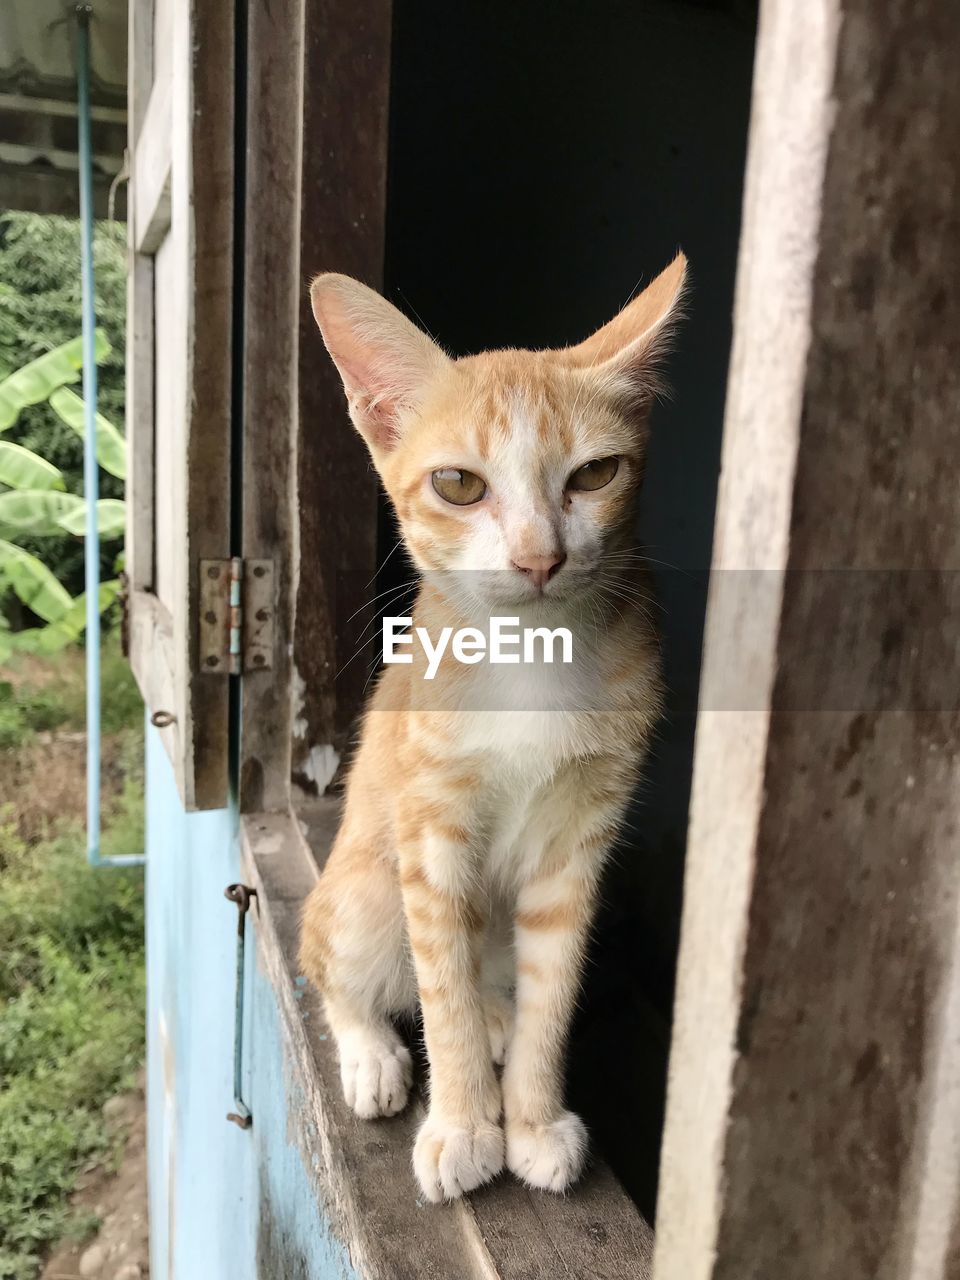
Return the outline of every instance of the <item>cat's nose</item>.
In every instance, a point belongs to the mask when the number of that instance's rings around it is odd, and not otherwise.
[[[542,590],[563,564],[566,558],[565,554],[558,552],[543,556],[526,556],[513,561],[514,567],[531,580],[538,590]]]

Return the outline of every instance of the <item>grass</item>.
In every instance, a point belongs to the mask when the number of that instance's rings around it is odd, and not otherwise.
[[[91,1224],[73,1218],[69,1197],[85,1167],[110,1157],[113,1142],[100,1113],[105,1099],[132,1084],[144,1054],[143,878],[141,869],[89,869],[85,860],[82,753],[83,705],[83,655],[70,653],[48,664],[24,658],[0,675],[0,774],[19,780],[14,795],[0,806],[0,1141],[0,1280],[34,1280],[50,1244]],[[105,852],[143,848],[142,708],[126,667],[111,640],[103,665],[105,723]],[[60,798],[54,813],[46,801],[51,790]]]
[[[85,731],[85,704],[84,655],[81,649],[72,649],[52,660],[18,654],[0,681],[0,751],[27,745],[35,733],[58,731]],[[143,710],[140,695],[127,663],[120,652],[116,632],[111,632],[105,638],[101,656],[102,707],[101,712],[102,732],[108,735],[130,728],[139,731]]]

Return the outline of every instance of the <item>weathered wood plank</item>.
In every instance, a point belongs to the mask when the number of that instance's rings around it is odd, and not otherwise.
[[[128,396],[132,424],[129,492],[134,591],[151,590],[169,617],[173,692],[167,710],[176,717],[177,732],[164,734],[183,801],[188,809],[223,806],[228,794],[228,684],[198,671],[199,561],[230,555],[230,460],[233,353],[234,3],[230,0],[210,0],[203,4],[156,4],[155,11],[137,6],[133,19],[135,74],[131,86],[131,128],[144,162],[134,165],[131,196],[134,213],[133,245],[156,252],[134,252],[131,272],[132,380]],[[159,180],[169,155],[175,170],[169,183],[169,215],[157,220]],[[149,654],[136,654],[135,666],[147,699],[155,704]],[[151,91],[145,95],[150,37],[138,27],[142,21],[154,33]],[[153,238],[139,236],[148,221],[154,229]]]
[[[177,717],[175,662],[176,635],[173,621],[169,613],[152,592],[132,590],[128,600],[128,650],[129,660],[149,714],[165,711],[175,718],[159,729],[160,737],[171,760],[183,758],[185,747],[181,722]]]
[[[402,1116],[373,1124],[357,1120],[342,1099],[334,1044],[325,1034],[319,998],[296,983],[300,906],[319,873],[307,839],[323,858],[338,822],[337,803],[327,800],[306,811],[300,824],[282,815],[250,815],[242,824],[244,874],[259,892],[256,919],[258,957],[275,987],[299,1091],[310,1100],[310,1114],[292,1117],[307,1166],[318,1179],[318,1194],[337,1232],[349,1248],[354,1266],[368,1280],[444,1280],[483,1277],[487,1280],[537,1280],[555,1276],[615,1280],[641,1280],[648,1275],[653,1235],[609,1171],[597,1161],[579,1186],[563,1198],[530,1192],[507,1176],[453,1205],[425,1206],[419,1199],[409,1157],[413,1138],[423,1110],[417,1101]],[[322,1156],[318,1175],[314,1154]]]
[[[300,172],[303,140],[300,129],[292,125],[301,115],[303,42],[300,0],[277,0],[273,5],[249,5],[243,294],[243,342],[242,555],[273,560],[275,590],[273,664],[268,672],[245,672],[241,723],[240,804],[243,811],[284,810],[289,802],[292,736],[291,661],[296,479],[293,470],[297,433],[298,382],[297,353],[303,282],[300,267]]]
[[[192,79],[192,112],[189,137],[191,207],[180,214],[193,220],[193,234],[187,268],[192,291],[187,412],[189,419],[185,464],[188,490],[186,541],[183,550],[185,569],[185,599],[178,640],[184,705],[190,716],[192,757],[184,788],[187,808],[221,807],[227,799],[229,762],[227,681],[203,675],[198,662],[199,566],[201,560],[230,555],[230,484],[233,364],[234,145],[235,81],[234,50],[235,5],[232,0],[206,0],[192,6],[192,44],[184,52]]]
[[[955,460],[960,457],[960,80],[960,23],[932,0],[883,6],[822,0],[813,5],[766,5],[761,26],[715,568],[773,573],[716,574],[708,617],[655,1271],[662,1280],[843,1277],[848,1280],[946,1280],[959,1274],[951,1245],[960,1181],[956,1099],[960,1096],[957,830],[960,787],[960,720],[955,692],[929,678],[955,671],[960,524]],[[811,695],[835,636],[860,632],[883,642],[850,646],[817,701]],[[917,570],[924,571],[921,593],[909,586]]]
[[[152,260],[137,253],[134,212],[138,190],[136,179],[128,183],[128,258],[125,367],[126,381],[125,416],[127,446],[125,572],[134,591],[153,587],[154,561],[154,320],[153,307],[154,285]],[[128,16],[128,127],[130,148],[137,147],[149,99],[153,58],[153,17],[143,6],[131,5]]]
[[[353,720],[359,709],[366,674],[362,661],[348,662],[346,621],[363,602],[376,566],[377,481],[360,438],[348,426],[340,380],[322,349],[305,288],[300,297],[297,475],[298,483],[300,558],[312,571],[301,575],[297,594],[294,660],[297,697],[293,776],[308,793],[322,793],[347,742]],[[354,275],[376,287],[382,283],[385,219],[392,0],[368,0],[360,6],[345,5],[342,0],[306,0],[304,13],[305,43],[303,71],[300,268],[303,285],[319,271],[334,270]]]
[[[133,242],[138,253],[150,256],[157,251],[170,226],[171,208],[172,75],[167,75],[162,82],[154,81],[143,118],[139,123],[137,140],[133,147],[132,181],[137,194],[135,212],[131,223]]]

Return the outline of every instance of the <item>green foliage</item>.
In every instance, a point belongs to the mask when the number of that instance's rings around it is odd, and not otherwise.
[[[70,1219],[68,1197],[84,1164],[111,1146],[99,1113],[103,1103],[117,1089],[130,1086],[143,1054],[143,1014],[144,992],[142,871],[94,872],[85,864],[83,832],[66,824],[54,839],[28,847],[9,822],[0,825],[0,950],[5,955],[0,977],[0,1222],[0,1275],[7,1280],[35,1280],[43,1248],[63,1235]],[[122,799],[115,816],[127,830],[139,825],[141,801],[132,786]]]
[[[76,338],[35,358],[5,377],[0,387],[0,431],[5,431],[16,422],[22,410],[48,400],[51,394],[66,383],[75,382],[80,378],[83,357],[82,338]],[[98,361],[104,359],[110,350],[110,345],[101,330],[95,337],[95,352]]]
[[[7,538],[29,534],[39,537],[44,537],[56,533],[63,520],[73,515],[85,505],[83,499],[73,494],[48,490],[11,490],[0,494],[0,532]]]
[[[0,213],[0,379],[77,336],[81,329],[80,230],[77,220],[19,212]],[[97,223],[94,247],[98,325],[111,348],[98,369],[98,406],[106,419],[116,424],[124,421],[124,335],[126,287],[125,228],[119,224]],[[82,493],[82,440],[46,400],[24,409],[5,437],[43,456],[63,473],[67,490]],[[83,547],[73,536],[66,534],[48,537],[44,545],[31,537],[18,540],[27,550],[42,557],[73,596],[83,589]],[[101,495],[106,498],[122,498],[122,482],[102,455]],[[108,578],[117,547],[106,545],[102,552],[101,577]]]
[[[46,566],[36,557],[17,545],[0,539],[0,577],[38,617],[53,622],[65,615],[73,603],[70,595]],[[0,655],[3,651],[4,637],[9,641],[9,633],[1,633],[0,638]]]
[[[0,483],[16,489],[28,489],[41,490],[45,489],[64,490],[65,486],[62,474],[58,469],[35,453],[10,441],[0,440]]]
[[[55,672],[45,668],[43,681],[38,683],[22,677],[15,682],[0,678],[0,751],[26,747],[36,733],[53,731],[83,732],[86,724],[86,705],[82,666],[75,663],[59,665]],[[136,775],[141,767],[142,752],[139,740],[143,719],[143,703],[129,664],[122,654],[117,633],[112,631],[104,637],[101,652],[101,676],[102,692],[101,725],[104,736],[126,731],[136,732],[138,757],[130,762],[126,771]],[[142,836],[136,834],[123,852],[139,846]],[[23,661],[18,657],[14,657],[14,664]],[[103,591],[111,584],[103,584]]]
[[[125,476],[126,464],[126,449],[124,437],[104,415],[98,412],[96,418],[97,458],[100,466],[111,475],[122,480]],[[61,420],[71,428],[82,440],[85,435],[85,410],[82,398],[65,386],[61,386],[49,395],[49,403]]]
[[[125,528],[125,503],[117,499],[99,499],[96,505],[98,531],[101,538],[108,539],[122,536]],[[64,514],[57,523],[62,527],[78,536],[83,536],[86,529],[86,504],[81,502],[79,506]]]
[[[28,534],[38,537],[45,537],[62,529],[82,538],[86,529],[86,503],[76,495],[49,490],[26,489],[0,492],[0,533],[8,538]],[[119,499],[99,499],[97,505],[97,521],[101,538],[112,538],[122,535],[125,523],[125,504]]]
[[[18,651],[42,655],[52,655],[79,641],[86,628],[86,594],[82,593],[72,601],[66,612],[43,627],[25,629],[15,633],[0,636],[0,657],[7,649],[11,653]],[[99,585],[99,610],[102,615],[118,598],[120,587],[119,580],[112,580]]]
[[[85,833],[77,820],[64,820],[48,839],[29,844],[18,836],[13,812],[0,808],[0,1088],[0,1277],[4,1280],[36,1280],[44,1251],[63,1236],[83,1233],[92,1224],[72,1215],[68,1197],[89,1160],[111,1156],[112,1142],[100,1113],[105,1099],[131,1084],[144,1053],[143,877],[140,869],[91,870],[85,862]],[[54,667],[34,659],[16,659],[0,689],[0,751],[24,753],[37,732],[82,730],[85,718],[83,668],[76,653]],[[143,848],[142,736],[143,708],[114,634],[105,639],[102,660],[105,730],[116,734],[113,758],[125,779],[123,792],[105,812],[103,848],[109,854]]]
[[[88,504],[80,496],[65,492],[62,473],[34,452],[12,442],[0,441],[0,483],[10,486],[0,493],[0,593],[5,589],[50,625],[40,628],[0,629],[0,658],[17,647],[51,653],[80,638],[85,625],[84,597],[73,600],[43,561],[24,547],[24,542],[59,535],[64,531],[80,538],[86,534]],[[59,384],[72,376],[75,343],[69,342],[0,382],[0,408],[5,402],[16,413],[25,405],[35,404],[39,396],[67,395],[59,411],[76,431],[84,432],[84,402]],[[124,473],[126,442],[114,426],[98,414],[98,452],[109,461],[113,474]],[[125,505],[120,499],[102,498],[96,503],[97,533],[105,541],[122,536],[125,526]],[[100,594],[100,611],[110,607],[117,594],[117,583],[109,582]],[[108,355],[109,344],[101,343],[98,350]]]
[[[135,729],[142,734],[144,711],[144,705],[129,663],[122,655],[118,635],[114,632],[105,638],[101,653],[101,681],[103,692],[101,712],[101,725],[103,734],[110,734],[126,729]],[[131,839],[124,847],[107,851],[128,852],[133,849],[142,847],[142,833]],[[137,768],[142,769],[142,744],[138,747]]]

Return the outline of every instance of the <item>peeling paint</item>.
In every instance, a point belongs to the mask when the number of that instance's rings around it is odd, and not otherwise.
[[[308,721],[304,714],[306,698],[306,684],[295,665],[292,669],[291,695],[293,707],[293,717],[291,727],[292,736],[296,739],[303,740],[306,736],[308,729]]]
[[[329,744],[311,747],[302,765],[302,774],[316,785],[318,795],[323,795],[335,776],[340,764],[340,754]]]

